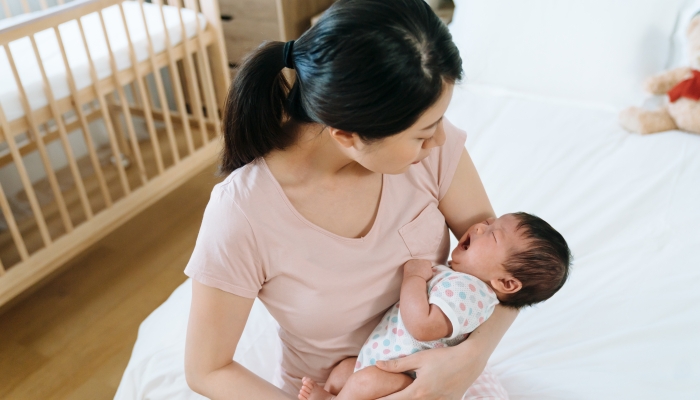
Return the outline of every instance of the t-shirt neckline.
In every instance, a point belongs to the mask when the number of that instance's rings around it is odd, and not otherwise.
[[[379,221],[385,207],[386,197],[386,187],[387,183],[386,174],[382,174],[382,184],[378,209],[372,226],[365,236],[358,238],[351,238],[342,236],[329,231],[313,223],[296,210],[294,206],[288,198],[282,187],[272,173],[268,166],[264,157],[259,157],[259,161],[262,167],[266,172],[283,201],[297,218],[311,228],[335,239],[348,242],[362,242],[374,235],[374,232],[378,230]]]

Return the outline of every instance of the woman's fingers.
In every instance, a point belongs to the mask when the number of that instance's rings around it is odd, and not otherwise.
[[[376,400],[409,400],[418,399],[413,392],[412,388],[413,384],[403,390],[378,399]]]
[[[415,370],[421,367],[420,359],[417,353],[409,356],[386,361],[377,361],[376,366],[380,369],[385,371],[394,373],[398,373]]]

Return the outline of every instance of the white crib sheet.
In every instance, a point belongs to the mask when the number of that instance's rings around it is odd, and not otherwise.
[[[10,43],[9,48],[11,52],[31,108],[38,109],[48,104],[40,69],[29,38],[25,37]],[[70,95],[65,66],[60,50],[57,37],[52,28],[36,33],[34,37],[55,99],[61,99]],[[92,84],[87,56],[77,21],[73,20],[58,26],[66,52],[66,56],[79,90]],[[91,56],[99,80],[111,76],[112,70],[110,65],[108,48],[97,12],[82,17],[82,22]],[[127,37],[118,4],[103,9],[103,17],[118,71],[131,67]],[[20,101],[20,94],[4,49],[0,48],[0,104],[7,120],[12,121],[25,114]],[[124,1],[122,4],[137,61],[142,61],[148,59],[148,42],[139,3],[135,1]],[[144,12],[155,55],[164,51],[166,44],[165,31],[158,6],[144,2]],[[171,44],[176,45],[182,42],[182,34],[177,7],[164,6],[163,11]],[[195,12],[188,9],[182,9],[182,18],[187,38],[193,37],[197,31]],[[198,18],[201,31],[206,28],[206,18],[199,13]],[[15,17],[25,19],[27,15]],[[9,21],[3,21],[4,26]]]
[[[523,311],[489,360],[513,399],[700,399],[700,214],[700,136],[673,132],[644,137],[622,131],[613,113],[500,94],[485,89],[459,87],[446,116],[468,132],[467,145],[497,213],[525,210],[543,217],[563,233],[576,256],[570,280],[558,294],[541,305]],[[186,386],[183,369],[184,340],[191,293],[189,280],[142,323],[130,362],[124,373],[116,399],[201,399]],[[234,359],[270,380],[279,355],[275,323],[261,304],[257,301]]]

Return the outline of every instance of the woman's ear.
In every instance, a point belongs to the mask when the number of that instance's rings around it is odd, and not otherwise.
[[[491,280],[491,285],[495,291],[505,294],[512,294],[518,292],[522,287],[521,281],[515,278],[511,274],[501,278]]]
[[[346,131],[331,127],[328,127],[329,131],[331,137],[337,141],[342,146],[346,148],[350,148],[356,145],[357,140],[360,138],[355,134],[351,132]]]

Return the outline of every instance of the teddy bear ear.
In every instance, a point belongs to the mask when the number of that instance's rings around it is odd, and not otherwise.
[[[690,34],[692,31],[700,26],[700,12],[698,12],[691,20],[691,21],[688,27],[687,33]]]

